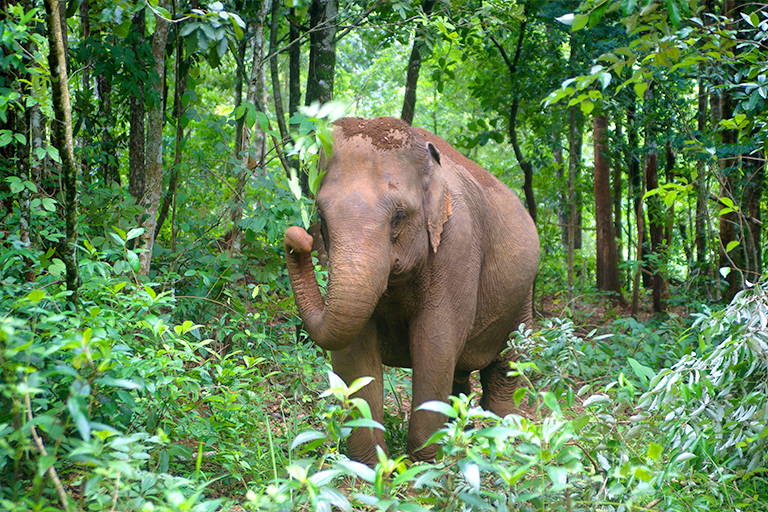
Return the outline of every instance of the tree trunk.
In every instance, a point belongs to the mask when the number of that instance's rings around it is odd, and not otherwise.
[[[519,96],[516,92],[515,84],[515,80],[517,76],[517,66],[520,60],[527,22],[525,19],[521,22],[518,37],[515,54],[511,62],[504,48],[496,39],[493,35],[488,34],[489,38],[498,49],[508,69],[510,78],[510,85],[513,91],[513,97],[512,104],[510,108],[508,132],[514,153],[524,175],[524,182],[523,187],[526,204],[529,213],[535,223],[537,219],[537,209],[532,182],[533,173],[532,164],[527,160],[523,154],[518,141],[516,121],[519,108]],[[526,5],[526,16],[527,14],[527,3]]]
[[[746,242],[747,257],[746,279],[752,283],[758,282],[762,275],[762,219],[761,208],[765,175],[765,159],[757,151],[752,153],[744,166],[746,183],[744,189],[745,200],[743,209],[749,214],[749,220],[741,221],[745,227],[744,238]]]
[[[614,232],[616,240],[619,261],[621,261],[623,253],[622,218],[621,200],[622,198],[622,167],[620,158],[617,158],[613,168],[613,205],[614,227]],[[623,139],[622,123],[617,121],[616,124],[616,137],[618,141]]]
[[[49,52],[48,58],[51,77],[53,108],[55,116],[53,123],[54,144],[58,150],[62,162],[66,235],[62,259],[65,263],[67,292],[69,292],[68,300],[73,304],[77,304],[79,283],[76,249],[78,237],[77,169],[75,162],[72,132],[71,107],[68,86],[68,77],[63,37],[61,29],[60,10],[58,0],[45,0],[46,16],[46,24],[48,32]]]
[[[144,251],[139,253],[140,275],[148,275],[150,268],[154,243],[158,209],[162,193],[163,171],[163,91],[165,80],[165,50],[170,24],[162,15],[156,14],[155,30],[152,42],[152,51],[156,81],[153,85],[151,106],[147,118],[147,148],[145,170],[145,188],[142,201],[146,214],[141,225],[145,230],[140,238]],[[168,5],[161,1],[160,6],[167,9]]]
[[[310,8],[310,50],[309,65],[307,73],[307,82],[305,104],[310,105],[315,102],[326,103],[333,99],[333,90],[336,58],[335,45],[335,37],[337,29],[337,21],[339,6],[339,0],[312,0]]]
[[[730,302],[737,292],[741,289],[742,279],[741,273],[744,268],[744,262],[741,256],[743,248],[739,248],[728,250],[731,243],[737,241],[737,227],[739,220],[737,212],[733,211],[719,215],[719,267],[731,269],[725,277],[725,286],[722,297],[724,302]],[[734,204],[739,205],[735,174],[739,172],[738,158],[731,157],[720,160],[720,197],[730,199]],[[731,119],[733,110],[733,103],[730,92],[724,88],[720,93],[720,119]],[[738,132],[734,130],[723,130],[721,134],[721,143],[727,147],[732,147],[738,143]]]
[[[129,94],[130,114],[129,141],[129,192],[139,204],[143,199],[145,188],[145,97],[143,84],[138,84],[137,90],[138,94],[134,93]],[[142,43],[144,35],[144,14],[143,10],[134,16],[132,27],[132,35],[134,55],[140,55],[139,47]]]
[[[637,231],[636,254],[641,256],[643,251],[645,227],[644,224],[643,202],[639,201],[635,203],[635,212]],[[637,267],[633,282],[633,290],[631,310],[632,316],[637,319],[639,311],[639,298],[641,278],[643,274],[643,266],[642,261],[638,261]],[[638,190],[634,191],[642,197],[646,191],[641,181]]]
[[[289,49],[289,82],[288,86],[289,94],[289,119],[298,112],[298,108],[301,102],[301,87],[300,80],[301,58],[301,34],[298,25],[293,21],[296,15],[294,7],[290,8],[289,24],[289,38],[291,42]]]
[[[289,19],[289,38],[291,42],[289,48],[289,78],[288,89],[289,93],[288,104],[288,115],[289,121],[296,114],[301,103],[301,85],[300,81],[301,61],[301,33],[297,24],[294,20],[295,16],[295,9],[291,7]],[[308,180],[308,174],[300,172],[300,167],[296,155],[289,160],[289,164],[297,173],[299,177],[302,193],[305,197],[309,197],[311,193]]]
[[[648,208],[649,230],[651,245],[651,260],[653,309],[654,313],[661,313],[665,311],[665,303],[664,296],[666,285],[659,264],[665,257],[664,252],[664,230],[666,223],[658,194],[648,198]],[[652,141],[651,146],[645,158],[645,174],[648,191],[658,189],[659,185],[658,178],[658,164],[656,143]]]
[[[421,62],[428,49],[423,40],[424,36],[423,30],[417,30],[414,35],[413,44],[408,66],[406,79],[404,100],[401,115],[401,119],[411,125],[415,114],[416,98],[416,94]],[[423,0],[422,5],[422,11],[427,17],[431,14],[437,0]]]
[[[643,184],[644,179],[641,173],[640,162],[639,158],[637,154],[639,150],[638,144],[638,133],[636,123],[636,115],[634,103],[627,110],[628,136],[629,147],[628,156],[629,161],[628,166],[628,183],[629,199],[634,205],[634,212],[642,211],[641,204],[645,188]],[[642,240],[643,242],[637,246],[638,251],[635,256],[635,260],[639,261],[642,269],[646,269],[647,243],[648,238],[647,229],[644,222],[641,223],[637,225],[637,238]],[[642,272],[640,274],[644,288],[648,288],[651,286],[650,273]]]
[[[183,97],[186,91],[189,66],[189,61],[184,58],[184,45],[177,29],[176,34],[175,83],[174,92],[174,105],[173,110],[176,123],[176,133],[174,147],[174,158],[167,192],[163,197],[154,234],[156,239],[167,217],[171,203],[173,203],[177,191],[179,174],[182,157],[182,142],[184,138],[183,117],[186,109],[183,103]]]
[[[707,242],[707,234],[708,216],[707,203],[709,193],[707,179],[707,172],[704,160],[700,159],[697,163],[697,175],[694,186],[697,191],[695,226],[696,258],[696,267],[701,275],[707,280],[711,279],[712,275],[708,257]],[[705,64],[699,64],[697,128],[701,138],[707,129],[707,91],[705,81]]]
[[[607,148],[607,118],[605,114],[595,115],[593,120],[594,148],[594,186],[596,230],[596,279],[597,289],[615,294],[619,302],[623,302],[618,264],[618,254],[613,229],[612,206],[612,197],[610,181],[610,167]]]
[[[258,122],[254,126],[253,131],[249,136],[246,125],[243,127],[242,144],[242,149],[239,155],[242,160],[242,164],[238,173],[230,219],[232,224],[230,242],[230,248],[232,252],[239,252],[239,238],[240,232],[239,223],[242,218],[245,199],[245,186],[253,168],[263,169],[266,139]],[[252,41],[252,67],[246,97],[246,102],[252,104],[258,112],[264,112],[266,103],[266,81],[264,52],[265,48],[264,31],[267,15],[271,9],[271,4],[269,0],[264,0],[255,23],[255,31]],[[254,164],[249,164],[252,158]]]
[[[576,248],[576,233],[577,211],[575,188],[577,173],[578,168],[580,164],[580,152],[581,139],[580,134],[576,120],[576,106],[569,107],[569,128],[568,137],[569,151],[568,174],[568,201],[569,209],[568,213],[567,246],[567,280],[570,300],[574,298],[574,255]]]
[[[281,87],[280,85],[278,63],[278,41],[279,15],[281,2],[278,0],[273,0],[271,17],[270,34],[270,44],[269,48],[270,58],[270,70],[273,98],[278,127],[282,143],[285,144],[289,141],[289,136],[286,124]]]

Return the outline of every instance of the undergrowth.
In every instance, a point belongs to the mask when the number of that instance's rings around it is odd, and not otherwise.
[[[80,262],[83,281],[78,308],[69,305],[55,257],[10,246],[4,249],[0,327],[0,506],[6,510],[216,510],[237,505],[250,510],[591,510],[768,510],[766,463],[768,431],[768,298],[761,285],[741,293],[724,311],[703,310],[690,325],[678,317],[646,323],[620,317],[599,332],[586,332],[569,319],[551,318],[535,331],[525,327],[510,340],[511,349],[525,355],[511,368],[520,383],[515,398],[525,413],[501,418],[478,408],[476,397],[453,397],[450,403],[429,403],[421,406],[445,414],[450,421],[429,440],[441,446],[437,462],[413,464],[402,455],[410,405],[408,372],[387,371],[385,426],[374,422],[365,404],[352,395],[366,381],[346,384],[331,373],[327,357],[304,339],[296,342],[294,320],[278,304],[286,294],[279,275],[272,279],[272,288],[248,284],[234,266],[218,302],[177,296],[181,288],[136,279],[130,270],[130,229],[116,232],[110,249],[92,247]],[[352,428],[384,428],[393,459],[382,454],[374,469],[346,459],[343,445]],[[184,277],[195,286],[219,287],[215,279],[206,284],[202,270]],[[37,280],[26,283],[21,269],[34,260]],[[236,296],[231,285],[244,281],[250,297]],[[197,324],[182,315],[204,319]]]

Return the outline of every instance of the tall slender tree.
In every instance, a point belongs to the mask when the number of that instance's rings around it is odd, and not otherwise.
[[[147,138],[144,189],[142,200],[145,212],[141,226],[145,229],[140,238],[143,251],[139,253],[139,274],[148,275],[150,269],[154,244],[158,210],[162,194],[163,172],[163,129],[164,107],[165,66],[166,45],[168,37],[170,22],[160,11],[155,13],[155,28],[152,40],[152,54],[154,62],[154,69],[155,81],[153,85],[150,106],[147,118]],[[169,6],[165,0],[161,0],[159,5],[167,13]]]
[[[68,84],[67,62],[62,31],[61,15],[58,0],[45,0],[46,16],[46,25],[48,33],[49,51],[49,65],[51,77],[54,118],[52,125],[54,146],[58,149],[61,160],[62,174],[65,202],[64,206],[65,214],[66,235],[62,257],[66,270],[66,282],[70,302],[77,305],[80,280],[78,270],[76,247],[78,239],[78,215],[77,170],[74,154],[74,145],[72,131],[71,105]]]
[[[407,69],[404,100],[401,115],[401,119],[411,125],[415,114],[416,104],[416,94],[419,76],[422,60],[429,49],[424,40],[425,35],[423,29],[415,30],[412,48]],[[425,16],[429,16],[432,12],[436,4],[436,0],[423,0],[421,8]]]
[[[618,263],[618,253],[613,229],[612,198],[610,179],[610,168],[607,141],[607,130],[608,120],[606,114],[601,113],[593,117],[594,159],[594,184],[596,235],[596,281],[597,289],[613,293],[620,302],[624,302],[622,293]]]

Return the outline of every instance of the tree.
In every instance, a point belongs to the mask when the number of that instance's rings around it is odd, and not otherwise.
[[[139,274],[148,275],[152,259],[158,210],[162,194],[163,172],[163,127],[164,107],[163,94],[165,83],[165,52],[170,22],[164,17],[168,12],[168,5],[162,0],[158,6],[163,11],[155,13],[155,29],[152,41],[152,54],[154,62],[154,71],[155,81],[153,85],[150,107],[147,118],[147,146],[145,170],[144,190],[142,202],[146,212],[140,225],[145,229],[140,237],[143,251],[139,255]]]
[[[312,0],[309,10],[310,22],[309,26],[310,38],[310,50],[306,92],[305,105],[309,105],[315,102],[324,103],[333,100],[333,90],[336,59],[335,43],[339,11],[339,0]]]
[[[426,55],[428,51],[428,47],[423,40],[425,36],[423,29],[418,29],[414,35],[412,49],[409,60],[406,77],[405,90],[401,119],[412,125],[416,107],[416,93],[422,60]],[[421,7],[425,17],[430,16],[437,0],[423,0]]]
[[[63,34],[58,0],[45,0],[46,24],[49,43],[49,65],[51,76],[53,107],[55,116],[53,124],[53,142],[60,156],[65,200],[64,209],[65,213],[66,235],[62,256],[66,269],[66,283],[70,302],[75,305],[78,301],[79,273],[77,260],[78,220],[77,170],[74,154],[70,97],[68,86],[68,76]]]
[[[597,289],[613,293],[620,302],[624,303],[618,265],[618,255],[613,227],[612,204],[612,196],[610,180],[610,169],[607,142],[607,128],[608,120],[606,114],[601,113],[593,117],[594,159],[594,188],[596,232],[596,283]]]

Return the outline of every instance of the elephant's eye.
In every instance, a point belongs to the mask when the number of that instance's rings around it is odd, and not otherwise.
[[[397,209],[392,218],[391,224],[392,234],[392,239],[396,238],[398,234],[399,228],[403,220],[406,216],[405,210]]]

